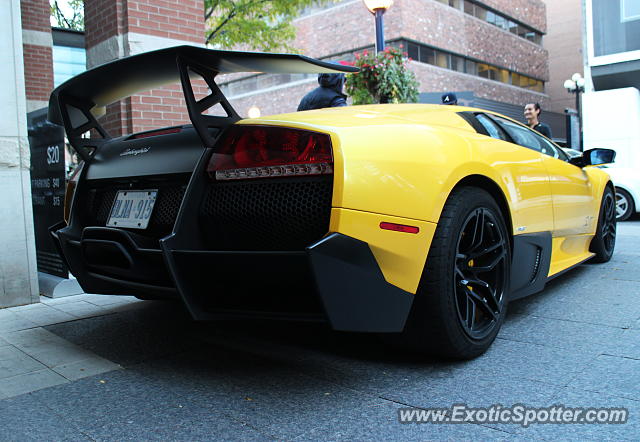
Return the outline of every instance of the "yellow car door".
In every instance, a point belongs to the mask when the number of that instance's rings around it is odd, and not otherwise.
[[[553,196],[554,226],[554,237],[564,237],[585,234],[591,234],[595,231],[598,211],[595,206],[597,202],[594,197],[592,186],[587,173],[581,168],[569,163],[567,155],[543,137],[539,137],[543,150],[543,161],[550,178],[551,189]]]
[[[540,152],[530,149],[522,149],[514,145],[514,140],[493,119],[482,113],[476,113],[475,117],[477,121],[494,140],[488,140],[484,146],[478,144],[478,153],[484,152],[486,156],[483,160],[493,166],[500,173],[503,182],[507,183],[512,210],[514,234],[542,232],[550,232],[554,229],[553,216],[552,197],[549,176],[543,162],[543,156]]]
[[[508,133],[514,142],[524,147],[540,152],[542,162],[549,177],[553,215],[553,237],[563,237],[588,233],[593,233],[597,219],[593,218],[595,201],[592,195],[591,186],[587,174],[580,168],[568,163],[568,157],[558,148],[542,136],[525,126],[492,114],[493,119]]]

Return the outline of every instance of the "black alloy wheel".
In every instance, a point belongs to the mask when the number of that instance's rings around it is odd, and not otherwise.
[[[608,186],[603,194],[596,232],[591,242],[590,250],[595,254],[594,261],[601,263],[609,261],[613,254],[615,248],[616,234],[616,204],[613,190]]]
[[[603,240],[605,249],[607,253],[612,253],[615,246],[616,232],[616,213],[615,209],[616,205],[612,193],[606,193],[603,198],[603,209],[604,215],[602,229]]]
[[[397,336],[387,336],[386,340],[407,349],[442,357],[461,360],[474,358],[485,352],[495,339],[506,316],[510,275],[511,253],[510,238],[502,212],[495,200],[487,191],[474,187],[461,187],[453,191],[445,204],[432,241],[418,290],[414,299],[411,312],[403,332]]]
[[[486,208],[478,208],[469,215],[463,224],[457,244],[454,282],[458,319],[465,333],[472,339],[481,340],[487,337],[499,323],[499,319],[505,306],[506,264],[508,242],[500,228],[493,212]]]

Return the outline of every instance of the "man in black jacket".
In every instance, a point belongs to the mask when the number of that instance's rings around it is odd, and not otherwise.
[[[323,73],[318,75],[318,82],[320,86],[310,92],[304,96],[299,105],[297,110],[301,111],[331,107],[346,106],[346,95],[342,93],[342,90],[345,79],[344,73]]]
[[[550,139],[552,138],[551,130],[549,126],[545,123],[539,122],[539,117],[542,111],[539,103],[530,103],[525,105],[524,112],[525,119],[527,120],[527,124],[530,128],[535,130]]]

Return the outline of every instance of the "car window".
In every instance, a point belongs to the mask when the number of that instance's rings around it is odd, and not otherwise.
[[[550,141],[543,137],[539,137],[541,144],[545,145],[547,149],[553,152],[553,154],[548,154],[556,158],[568,162],[570,157],[559,147],[555,145]]]
[[[492,119],[498,123],[511,137],[515,143],[539,152],[542,152],[542,147],[536,135],[530,130],[526,129],[526,128],[506,119],[493,115]]]
[[[494,122],[490,118],[483,114],[475,114],[476,118],[479,123],[485,128],[489,135],[493,138],[499,139],[507,141],[510,141],[508,137],[504,131]]]
[[[498,123],[511,137],[515,143],[520,145],[542,153],[549,156],[560,159],[564,161],[568,161],[568,157],[558,148],[542,136],[530,129],[507,119],[492,115],[492,119]]]

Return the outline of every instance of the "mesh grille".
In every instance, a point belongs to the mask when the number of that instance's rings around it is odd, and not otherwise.
[[[174,225],[187,184],[186,179],[178,181],[160,182],[151,180],[137,181],[128,183],[124,182],[103,182],[89,190],[88,199],[89,215],[86,226],[105,226],[107,222],[113,203],[119,190],[131,190],[158,189],[158,195],[148,227],[144,230],[133,229],[136,233],[149,236],[158,237],[164,236],[170,233]]]
[[[214,250],[303,250],[307,246],[320,239],[328,232],[332,197],[332,176],[217,182],[211,184],[201,207],[201,215],[202,227],[210,248]]]

